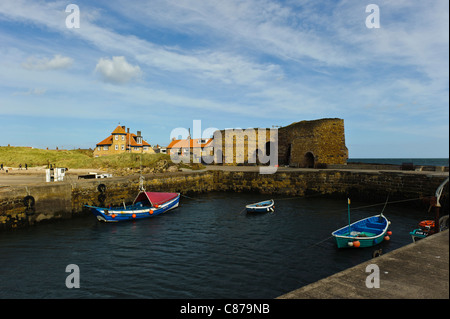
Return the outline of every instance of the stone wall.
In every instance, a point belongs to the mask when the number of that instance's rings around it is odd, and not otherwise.
[[[348,150],[345,143],[344,120],[336,118],[329,118],[310,121],[301,121],[279,129],[278,144],[278,153],[279,159],[278,161],[280,165],[289,165],[293,167],[317,167],[323,164],[346,164],[348,157]]]
[[[348,150],[345,143],[344,120],[336,118],[326,118],[317,120],[297,122],[279,129],[258,128],[238,129],[230,129],[215,132],[213,145],[214,149],[214,160],[215,164],[233,165],[259,163],[268,164],[270,159],[270,164],[288,165],[294,167],[319,167],[328,164],[346,164],[348,157]],[[270,154],[277,154],[274,159],[270,158]]]
[[[213,191],[253,192],[291,196],[302,196],[315,195],[347,197],[357,200],[384,202],[389,194],[390,201],[433,196],[437,188],[447,176],[413,172],[337,170],[296,170],[271,174],[260,174],[256,172],[222,171],[210,171],[194,173],[174,173],[158,174],[146,176],[145,187],[148,191],[179,192],[185,195]],[[117,178],[79,181],[73,183],[57,183],[24,187],[4,188],[0,191],[0,230],[22,227],[45,221],[72,217],[90,213],[83,205],[109,205],[116,206],[130,203],[134,200],[139,188],[138,176]],[[442,196],[443,211],[448,211],[448,183]]]

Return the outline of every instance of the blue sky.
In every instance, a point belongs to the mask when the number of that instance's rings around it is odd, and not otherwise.
[[[193,120],[201,120],[202,128],[236,128],[284,126],[297,121],[331,117],[344,118],[347,145],[350,157],[449,157],[449,2],[444,0],[361,1],[357,0],[329,1],[221,0],[76,1],[0,0],[0,145],[31,146],[42,148],[93,148],[119,124],[130,127],[132,132],[139,130],[150,144],[168,145],[172,129],[193,127]],[[80,28],[67,28],[65,8],[72,3],[78,5],[80,12]],[[366,6],[373,3],[379,6],[380,28],[366,28]]]

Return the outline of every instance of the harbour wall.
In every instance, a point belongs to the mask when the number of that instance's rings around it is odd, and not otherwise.
[[[225,170],[210,170],[199,172],[184,172],[157,174],[145,176],[145,188],[149,191],[178,192],[187,195],[213,191],[248,192],[292,196],[305,196],[316,195],[321,196],[348,197],[357,200],[384,202],[389,194],[390,201],[411,199],[432,196],[438,187],[448,175],[423,172],[344,170],[316,169],[300,169],[280,170],[275,174],[262,175],[257,171],[243,171],[237,168]],[[90,213],[83,205],[110,205],[115,206],[132,203],[139,188],[139,176],[131,176],[106,179],[80,180],[47,184],[8,187],[0,189],[0,230],[18,228],[37,224],[44,221],[71,218]],[[446,185],[441,200],[444,209],[448,209],[448,185]],[[424,208],[430,203],[423,202]]]

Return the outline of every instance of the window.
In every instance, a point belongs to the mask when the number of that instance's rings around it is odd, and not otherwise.
[[[146,151],[148,151],[148,146],[144,146],[143,150]]]
[[[126,140],[125,139],[125,135],[122,135],[122,141]]]
[[[115,145],[115,150],[116,150],[120,149],[117,147],[120,145]]]
[[[101,147],[98,147],[98,151],[101,151]]]
[[[123,151],[125,149],[125,145],[121,145],[121,150]]]
[[[108,150],[108,146],[104,146],[103,149],[103,150],[107,151]]]
[[[118,135],[115,135],[115,140],[118,140]]]

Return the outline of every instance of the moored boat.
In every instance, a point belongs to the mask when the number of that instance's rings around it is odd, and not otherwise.
[[[390,240],[388,235],[392,233],[388,229],[390,222],[383,214],[381,214],[362,219],[333,232],[332,235],[335,238],[338,248],[355,247],[370,247],[380,243],[384,240]]]
[[[115,222],[147,218],[159,215],[179,206],[180,193],[151,192],[141,191],[137,196],[132,205],[117,207],[109,207],[109,208],[85,205],[89,207],[94,215],[96,216],[99,221],[108,222]]]
[[[260,202],[247,205],[246,204],[246,208],[247,212],[256,212],[260,213],[267,212],[274,212],[274,200],[272,199],[270,200],[262,201]]]

